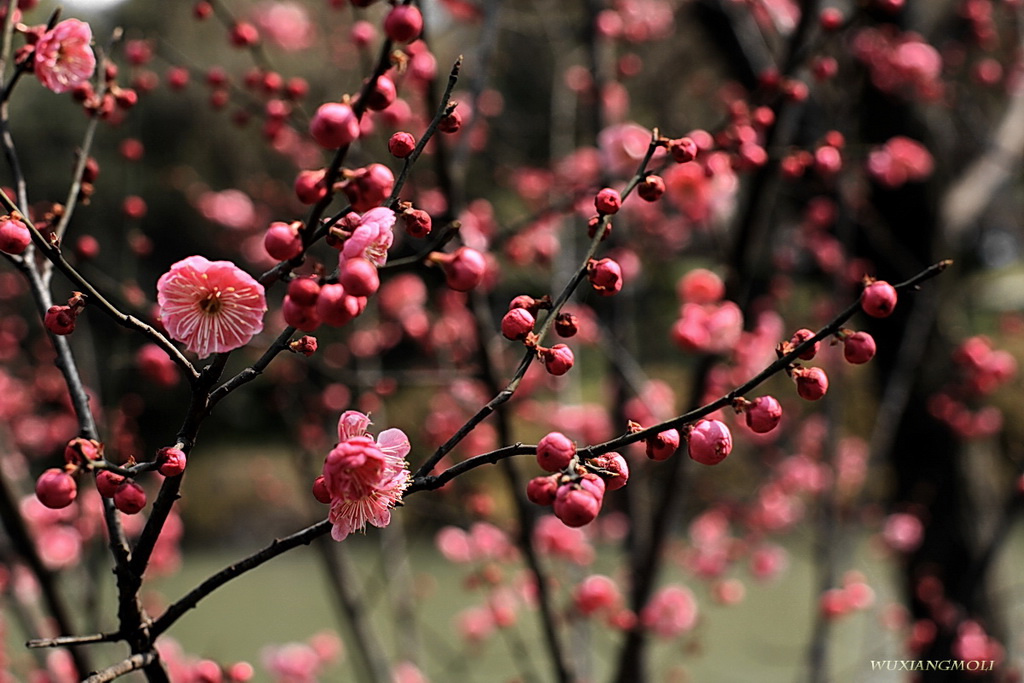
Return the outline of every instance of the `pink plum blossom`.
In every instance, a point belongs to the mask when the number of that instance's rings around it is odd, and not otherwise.
[[[213,353],[222,353],[242,347],[263,329],[263,316],[267,309],[263,285],[229,261],[209,261],[201,256],[191,256],[173,265],[169,271],[160,277],[157,285],[160,320],[172,338],[185,344],[189,350],[204,358]]]
[[[378,207],[369,210],[358,218],[358,225],[344,244],[339,259],[342,264],[346,261],[355,258],[362,257],[379,267],[384,265],[387,260],[388,250],[394,241],[393,227],[396,221],[395,213],[391,209],[384,207]]]
[[[56,93],[66,92],[88,81],[96,68],[96,58],[91,46],[92,35],[90,25],[77,19],[67,19],[59,23],[52,29],[43,34],[36,45],[34,56],[35,75],[45,87]]]
[[[367,416],[356,411],[345,411],[339,421],[339,442],[326,458],[323,468],[324,483],[330,498],[329,519],[333,525],[332,537],[339,542],[354,531],[363,529],[367,523],[384,528],[390,523],[390,511],[401,499],[410,479],[405,457],[411,449],[408,438],[401,430],[392,428],[381,433],[375,441],[364,433],[370,422]]]

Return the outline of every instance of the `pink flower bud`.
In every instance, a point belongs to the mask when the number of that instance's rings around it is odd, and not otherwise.
[[[516,341],[525,339],[528,334],[532,332],[535,322],[534,316],[525,308],[514,308],[506,313],[501,322],[501,333],[508,339]]]
[[[379,163],[373,163],[364,168],[355,171],[343,189],[353,208],[357,212],[364,213],[381,205],[388,197],[394,186],[395,178],[389,167]]]
[[[673,158],[678,163],[685,163],[695,159],[699,151],[697,144],[691,137],[684,137],[683,138],[672,140],[669,144],[669,152]]]
[[[570,313],[562,312],[556,318],[554,324],[555,333],[564,338],[570,338],[576,335],[579,329],[579,322],[577,316]]]
[[[865,287],[861,297],[861,306],[865,313],[876,318],[883,318],[891,315],[896,306],[898,295],[894,287],[887,282],[878,280],[871,283]]]
[[[825,618],[831,620],[843,616],[851,611],[852,607],[849,603],[848,597],[845,591],[840,588],[832,588],[827,590],[820,596],[819,603],[819,608]]]
[[[333,326],[343,326],[360,314],[365,306],[365,298],[350,296],[341,284],[327,284],[322,286],[315,308],[317,314],[325,324]]]
[[[715,465],[725,459],[730,453],[732,449],[732,439],[730,431],[725,424],[717,420],[701,420],[693,428],[688,437],[688,450],[690,458],[705,465]]]
[[[310,306],[315,305],[321,288],[316,279],[308,277],[299,277],[289,282],[287,290],[287,296],[291,298],[297,305],[304,306]]]
[[[835,175],[842,169],[842,157],[840,151],[836,147],[829,145],[822,145],[814,151],[814,167],[818,174],[824,177],[830,177]]]
[[[77,498],[77,485],[73,477],[62,469],[51,468],[44,471],[37,480],[35,488],[36,496],[45,507],[52,509],[61,509],[70,505]]]
[[[313,331],[323,322],[317,313],[315,305],[303,305],[298,303],[290,296],[286,295],[283,302],[282,309],[282,313],[285,323],[289,326],[304,331]]]
[[[350,296],[367,297],[373,295],[378,290],[380,283],[376,266],[365,258],[357,257],[346,260],[342,265],[339,277],[339,282]]]
[[[772,396],[762,396],[757,398],[744,408],[746,425],[754,432],[761,434],[774,430],[780,422],[782,414],[782,408],[778,401]]]
[[[539,310],[537,300],[528,295],[518,295],[510,301],[508,308],[510,311],[516,308],[523,308],[534,314]]]
[[[588,488],[575,484],[566,484],[558,488],[553,506],[554,515],[568,527],[582,527],[595,519],[601,509],[602,499],[598,497]],[[600,478],[594,477],[596,481],[601,482]]]
[[[874,356],[876,352],[876,343],[871,335],[863,331],[859,331],[843,339],[844,347],[843,352],[845,360],[853,364],[862,364],[871,360]]]
[[[50,307],[47,311],[44,317],[44,325],[49,332],[58,335],[69,335],[75,330],[76,313],[70,306],[64,305],[56,305]]]
[[[656,461],[663,461],[668,459],[678,450],[681,438],[678,430],[673,428],[659,433],[645,440],[646,452],[647,457]]]
[[[385,75],[380,75],[376,81],[373,87],[367,95],[366,102],[367,108],[374,111],[380,111],[385,109],[393,103],[397,97],[397,90],[393,81]]]
[[[100,470],[96,473],[95,480],[96,488],[102,497],[107,498],[113,498],[117,489],[125,480],[124,476],[109,470]]]
[[[7,254],[16,255],[22,254],[31,242],[31,237],[27,225],[23,222],[10,216],[5,216],[0,219],[0,250]]]
[[[229,35],[229,39],[232,45],[239,48],[248,47],[255,45],[259,42],[259,33],[255,26],[247,22],[238,22],[232,28]]]
[[[384,23],[384,31],[391,40],[398,43],[408,43],[419,37],[423,27],[423,17],[418,8],[412,5],[397,5],[386,15]]]
[[[794,347],[811,338],[814,336],[814,332],[805,328],[796,331],[790,340],[790,344]],[[819,350],[820,346],[820,342],[816,342],[803,353],[797,357],[802,360],[810,360],[814,358]]]
[[[294,190],[297,197],[303,204],[310,205],[315,204],[326,197],[328,193],[328,189],[325,181],[326,169],[317,169],[315,170],[306,170],[300,171],[296,178],[294,185]]]
[[[652,202],[658,201],[664,195],[666,187],[664,179],[660,176],[653,174],[649,174],[637,187],[637,193],[643,201]]]
[[[441,119],[438,124],[437,129],[445,133],[452,134],[461,129],[462,123],[462,116],[458,109],[455,108]]]
[[[564,470],[570,463],[576,452],[576,446],[574,442],[560,432],[550,432],[538,442],[536,458],[540,467],[549,472],[558,472]]]
[[[597,261],[591,261],[587,268],[587,275],[595,291],[602,296],[610,296],[619,292],[622,287],[622,275],[621,268],[617,262],[609,258],[604,258]]]
[[[94,440],[78,437],[70,440],[66,445],[64,452],[64,458],[66,463],[80,467],[86,466],[87,464],[101,459],[102,455],[102,444]]]
[[[594,200],[595,206],[599,214],[608,215],[617,213],[621,207],[621,198],[618,192],[611,188],[604,188],[597,193]]]
[[[556,477],[546,476],[532,478],[527,484],[526,493],[528,499],[536,505],[547,506],[551,505],[555,499],[558,486]]]
[[[316,337],[305,335],[289,343],[289,347],[290,351],[309,357],[315,354],[318,347],[318,343]]]
[[[796,383],[798,395],[806,400],[814,401],[820,399],[827,393],[828,387],[828,379],[826,374],[821,368],[814,367],[797,369],[792,373]]]
[[[557,344],[549,349],[543,349],[539,351],[544,362],[546,370],[552,375],[559,376],[566,374],[574,365],[574,356],[570,348],[564,344]]]
[[[835,31],[841,27],[844,21],[844,17],[841,10],[837,8],[830,7],[822,10],[819,16],[819,21],[821,26],[824,31],[829,32]]]
[[[335,102],[324,103],[319,107],[310,122],[309,131],[318,144],[327,149],[336,149],[350,144],[360,135],[359,121],[349,105]]]
[[[315,499],[322,504],[329,504],[331,501],[331,495],[326,485],[324,476],[321,473],[314,481],[312,488],[312,492]]]
[[[627,463],[621,454],[613,452],[592,458],[590,464],[604,471],[598,473],[604,481],[608,491],[620,489],[628,483],[629,477],[629,468]]]
[[[420,239],[426,238],[432,232],[432,220],[430,216],[426,211],[419,209],[409,209],[402,214],[406,232],[409,236]]]
[[[184,472],[186,466],[187,456],[181,449],[170,447],[160,448],[157,454],[158,471],[166,477],[178,476]]]
[[[414,136],[407,132],[400,131],[393,134],[390,138],[388,144],[389,151],[393,156],[403,159],[409,156],[414,151],[416,144]]]
[[[268,254],[273,258],[279,261],[289,260],[300,255],[303,249],[302,239],[299,233],[299,223],[274,222],[269,227],[264,237],[264,246]]]
[[[142,487],[130,480],[125,480],[117,489],[113,497],[114,504],[116,508],[123,513],[131,515],[139,512],[146,506],[146,495]]]
[[[486,269],[486,262],[483,256],[479,251],[466,247],[461,247],[447,258],[441,261],[441,265],[444,270],[448,286],[457,291],[468,291],[476,287],[481,281]]]

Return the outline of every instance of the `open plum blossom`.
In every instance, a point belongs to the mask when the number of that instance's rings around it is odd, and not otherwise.
[[[191,256],[173,265],[169,271],[160,277],[157,285],[160,320],[172,338],[185,344],[189,350],[204,358],[213,353],[227,352],[243,346],[263,329],[263,316],[267,309],[263,286],[231,262],[225,261],[209,261],[201,256]]]
[[[35,46],[34,59],[34,70],[37,77],[45,87],[56,93],[66,92],[86,82],[92,75],[96,66],[96,59],[91,46],[92,35],[90,25],[77,19],[68,19],[61,22],[41,36]]]
[[[410,479],[405,456],[410,452],[410,443],[404,432],[397,428],[388,429],[380,433],[375,441],[365,433],[371,423],[367,415],[354,411],[347,411],[341,415],[338,426],[339,442],[328,455],[323,465],[323,483],[330,501],[329,519],[333,526],[332,537],[339,542],[353,532],[364,528],[367,523],[383,528],[390,523],[392,509],[401,499]]]
[[[348,260],[353,258],[362,257],[379,267],[384,265],[387,260],[388,250],[392,244],[394,237],[392,228],[396,221],[395,212],[385,207],[378,207],[369,210],[359,217],[357,226],[344,244],[339,259],[342,265]]]

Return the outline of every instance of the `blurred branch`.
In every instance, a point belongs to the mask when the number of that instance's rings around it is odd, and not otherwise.
[[[387,683],[390,679],[388,661],[383,648],[376,638],[370,626],[366,608],[362,598],[362,591],[357,584],[353,569],[349,560],[347,548],[337,544],[319,543],[317,548],[320,553],[329,577],[329,584],[342,612],[346,616],[354,641],[354,648],[363,666],[366,680],[376,683]]]
[[[971,162],[943,194],[940,206],[939,220],[941,235],[946,242],[955,245],[961,242],[967,230],[972,227],[990,204],[998,190],[1014,177],[1024,155],[1024,87],[1018,85],[1001,120],[994,129],[984,151]]]
[[[18,507],[15,495],[10,486],[5,473],[0,468],[0,517],[3,527],[15,550],[26,564],[38,583],[44,600],[58,630],[64,633],[74,632],[68,607],[57,587],[55,577],[43,562]],[[75,648],[68,648],[76,670],[81,675],[91,669],[86,654]]]

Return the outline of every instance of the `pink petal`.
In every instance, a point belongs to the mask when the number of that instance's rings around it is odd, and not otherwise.
[[[343,413],[340,417],[338,425],[338,433],[340,442],[358,436],[363,436],[371,422],[367,415],[358,411],[351,410]]]
[[[387,454],[403,459],[408,455],[411,450],[411,445],[407,436],[402,430],[395,428],[391,428],[380,433],[377,438],[377,444],[381,451]]]

